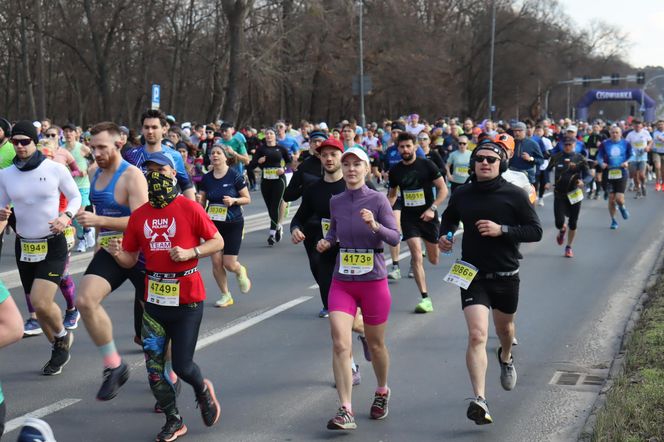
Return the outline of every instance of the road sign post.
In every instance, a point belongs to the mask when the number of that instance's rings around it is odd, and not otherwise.
[[[153,84],[152,86],[151,101],[151,109],[158,110],[160,107],[160,85],[158,84]]]

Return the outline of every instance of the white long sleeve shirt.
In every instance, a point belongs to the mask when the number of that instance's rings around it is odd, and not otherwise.
[[[37,168],[27,171],[21,171],[14,165],[0,171],[0,207],[5,207],[9,202],[13,204],[17,223],[16,227],[18,235],[24,238],[31,239],[44,238],[51,235],[49,221],[53,220],[59,216],[59,200],[61,191],[68,200],[66,211],[76,214],[81,206],[82,198],[74,180],[69,171],[66,167],[49,159],[45,159]]]

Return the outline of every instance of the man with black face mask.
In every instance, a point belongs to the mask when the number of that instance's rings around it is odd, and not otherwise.
[[[167,346],[171,341],[173,369],[179,378],[190,384],[194,388],[198,405],[205,425],[212,426],[219,420],[220,406],[211,381],[203,378],[200,370],[193,360],[199,329],[202,319],[205,290],[202,278],[197,267],[199,258],[211,255],[223,249],[224,242],[217,229],[200,204],[194,202],[179,194],[177,187],[175,165],[169,156],[158,152],[148,155],[145,162],[148,188],[148,202],[132,212],[122,242],[118,239],[111,240],[108,251],[122,267],[131,268],[136,265],[140,251],[145,258],[147,282],[142,330],[142,337],[150,386],[159,406],[166,416],[166,422],[156,440],[174,440],[188,431],[176,407],[176,393],[164,374]]]
[[[16,230],[15,257],[24,292],[29,294],[39,322],[48,340],[53,344],[51,357],[41,370],[44,375],[58,375],[70,358],[70,351],[74,335],[63,326],[61,309],[54,301],[54,296],[63,274],[68,250],[64,231],[81,205],[81,195],[69,171],[63,166],[46,158],[36,147],[38,139],[36,130],[30,121],[19,121],[13,128],[11,140],[16,152],[12,165],[0,174],[0,214],[0,220],[6,221],[12,213],[8,205],[13,202],[16,219]],[[64,194],[68,202],[65,212],[59,213],[60,192]]]

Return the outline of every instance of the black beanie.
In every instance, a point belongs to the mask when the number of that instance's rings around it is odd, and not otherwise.
[[[0,127],[4,132],[6,138],[9,138],[11,135],[11,126],[10,122],[6,119],[2,117],[0,117]]]
[[[27,136],[31,138],[36,145],[39,141],[36,129],[32,122],[27,120],[23,120],[18,122],[13,126],[12,131],[12,136],[21,135]]]

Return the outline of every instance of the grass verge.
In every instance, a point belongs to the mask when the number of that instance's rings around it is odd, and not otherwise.
[[[598,414],[592,440],[598,442],[619,441],[624,442],[649,441],[664,442],[664,276],[660,274],[655,285],[648,290],[649,298],[640,319],[626,345],[624,372],[617,378],[608,394],[604,406]]]

